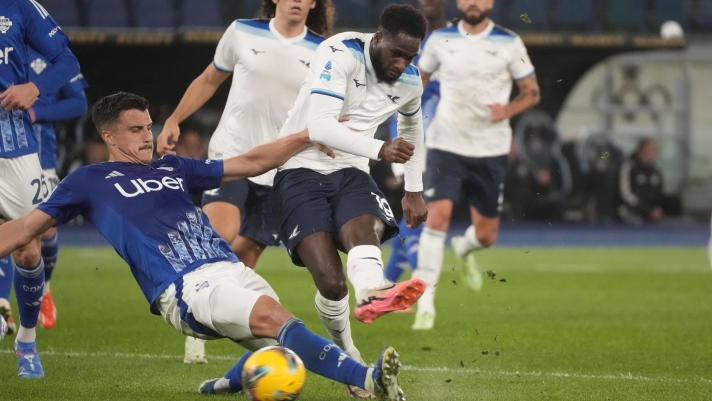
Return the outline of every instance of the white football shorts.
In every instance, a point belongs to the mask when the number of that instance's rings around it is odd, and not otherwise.
[[[209,340],[224,337],[231,339],[250,349],[257,349],[270,345],[275,345],[276,341],[268,339],[259,339],[259,344],[248,345],[255,340],[249,328],[249,320],[251,312],[259,297],[265,295],[279,301],[275,292],[265,280],[241,262],[221,261],[219,262],[206,264],[184,276],[182,288],[177,289],[175,283],[168,287],[156,301],[157,307],[166,322],[185,335]]]
[[[16,219],[29,212],[42,202],[49,194],[49,189],[44,178],[37,153],[11,158],[0,158],[0,215],[7,219]]]
[[[58,185],[60,181],[56,169],[46,169],[42,170],[44,177],[48,190],[48,195],[44,197],[46,201],[50,195],[51,195]]]

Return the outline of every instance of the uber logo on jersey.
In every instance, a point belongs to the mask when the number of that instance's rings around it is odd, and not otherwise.
[[[113,184],[124,197],[134,197],[147,192],[156,192],[161,190],[165,187],[174,190],[180,190],[184,191],[183,184],[183,180],[180,178],[175,179],[171,177],[163,177],[161,181],[154,180],[133,179],[129,181],[135,186],[135,191],[131,193],[128,192],[118,183]]]
[[[5,64],[10,64],[9,56],[10,52],[14,51],[14,47],[5,47],[4,50],[0,48],[0,65]]]

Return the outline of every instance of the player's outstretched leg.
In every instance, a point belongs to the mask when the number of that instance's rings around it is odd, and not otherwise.
[[[341,260],[330,233],[324,232],[317,232],[306,237],[300,242],[296,250],[304,263],[310,271],[318,290],[315,297],[315,306],[319,319],[326,329],[332,341],[350,356],[358,361],[363,362],[361,356],[352,339],[350,321],[350,310],[348,290]],[[360,388],[347,386],[346,390],[349,397],[370,398],[370,393]]]
[[[427,288],[425,292],[418,302],[415,322],[412,328],[415,330],[429,330],[434,326],[435,310],[434,299],[442,267],[446,233],[425,227],[421,236],[421,243],[419,247],[418,260],[418,269],[414,272],[413,276],[422,279],[426,284]]]
[[[342,350],[334,344],[308,330],[300,320],[295,318],[290,318],[282,326],[277,336],[278,342],[283,346],[295,352],[302,360],[308,370],[325,377],[342,383],[366,389],[380,397],[396,401],[405,399],[398,382],[398,376],[400,367],[399,354],[391,347],[386,347],[382,352],[374,368],[369,368],[349,356]],[[243,365],[252,353],[248,352],[240,358],[237,364],[230,369],[223,378],[205,381],[200,385],[199,392],[209,394],[234,393],[242,391],[241,376]]]
[[[45,268],[45,280],[44,293],[39,318],[39,323],[46,329],[52,329],[56,324],[57,314],[57,310],[52,298],[50,290],[50,282],[57,260],[59,250],[57,228],[51,228],[41,236],[41,255]]]
[[[2,316],[6,322],[7,328],[7,334],[14,334],[16,331],[16,326],[11,311],[10,296],[13,283],[14,271],[15,268],[11,257],[8,256],[0,260],[0,316]]]
[[[356,293],[357,305],[354,314],[357,319],[368,324],[377,318],[390,312],[407,309],[417,301],[425,289],[425,283],[419,279],[412,279],[396,284],[389,283],[384,277],[380,246],[381,239],[385,230],[385,226],[382,220],[375,215],[365,214],[352,219],[342,226],[339,232],[339,240],[348,252],[347,269],[349,279],[353,285]]]

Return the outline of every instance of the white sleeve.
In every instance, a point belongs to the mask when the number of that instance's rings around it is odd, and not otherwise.
[[[232,23],[227,29],[221,38],[218,44],[213,61],[214,66],[220,71],[229,73],[233,72],[234,68],[238,61],[237,47],[238,43],[237,38],[237,30]]]
[[[415,99],[405,104],[403,108],[399,111],[397,122],[399,137],[414,145],[414,153],[410,160],[405,163],[405,172],[404,176],[405,182],[405,191],[410,192],[419,192],[423,191],[423,184],[422,180],[423,168],[423,164],[425,156],[424,133],[420,103],[420,94]]]
[[[534,67],[528,55],[527,50],[523,42],[519,36],[517,36],[513,44],[515,47],[511,60],[510,60],[508,68],[511,75],[514,80],[520,80],[534,74]]]
[[[339,43],[333,47],[342,48],[342,52],[333,52],[328,46],[324,46],[325,41],[317,50],[317,54],[312,85],[307,125],[311,139],[336,150],[376,160],[384,143],[385,142],[357,134],[338,122],[343,105],[344,98],[351,71],[355,60],[343,44]]]
[[[438,69],[440,65],[440,61],[437,49],[437,44],[438,40],[432,36],[426,41],[424,46],[419,57],[417,66],[422,73],[432,74]]]

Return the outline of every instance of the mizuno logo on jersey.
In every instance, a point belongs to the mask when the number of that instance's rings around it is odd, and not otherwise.
[[[130,180],[131,184],[135,187],[129,190],[134,192],[128,192],[118,183],[113,184],[123,196],[128,198],[137,196],[149,192],[154,192],[161,191],[164,187],[170,189],[184,191],[182,178],[163,177],[161,181],[155,180],[150,180],[134,179]]]
[[[13,24],[10,19],[3,16],[0,16],[0,33],[5,34],[10,28]]]
[[[298,231],[298,224],[294,229],[292,233],[289,237],[288,239],[290,240],[296,238],[300,233],[300,231]]]
[[[335,48],[334,46],[329,46],[329,47],[334,53],[338,51],[339,52],[343,52],[343,50]]]
[[[398,101],[400,98],[400,96],[397,96],[387,95],[390,100],[395,104],[399,104]]]
[[[300,62],[305,65],[305,66],[309,68],[310,67],[310,63],[309,61],[301,60],[300,58]]]
[[[172,171],[175,169],[172,167],[158,167],[157,169],[169,171],[173,172]]]
[[[253,48],[254,49],[249,49],[256,55],[262,53],[267,53],[264,51],[260,51]]]
[[[112,171],[112,172],[108,174],[105,178],[106,179],[112,178],[113,177],[118,177],[123,176],[125,175],[117,171]]]
[[[366,86],[366,84],[364,84],[360,83],[357,79],[354,79],[354,80],[356,87],[357,88],[361,86]]]

